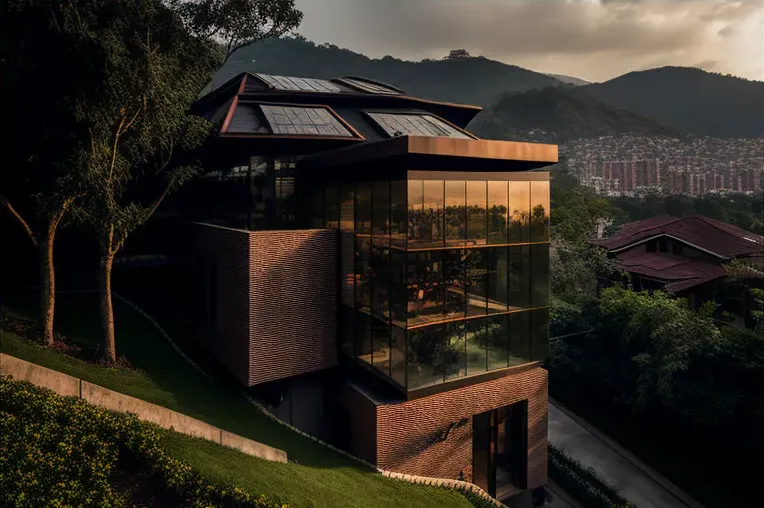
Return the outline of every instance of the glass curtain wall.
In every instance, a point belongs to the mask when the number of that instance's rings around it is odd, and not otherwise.
[[[327,187],[324,191],[326,227],[339,227],[342,277],[341,350],[367,364],[408,391],[546,358],[548,349],[549,289],[549,181],[459,180],[456,172],[452,179],[362,182]]]

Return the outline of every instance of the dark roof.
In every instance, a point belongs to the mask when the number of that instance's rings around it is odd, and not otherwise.
[[[680,292],[687,289],[726,276],[726,271],[720,264],[700,259],[687,258],[671,254],[646,252],[636,249],[631,249],[618,254],[616,259],[620,267],[629,272],[638,274],[661,281],[666,283],[666,289],[675,292]]]
[[[402,91],[389,85],[364,78],[354,77],[340,78],[333,80],[280,76],[242,72],[215,89],[203,94],[192,107],[192,112],[206,117],[222,103],[235,95],[241,99],[287,103],[363,109],[381,109],[385,110],[416,109],[444,119],[463,129],[468,125],[483,108],[477,106],[456,104],[434,101],[408,96]]]
[[[626,224],[614,236],[602,239],[593,240],[593,243],[613,251],[625,250],[634,245],[659,236],[671,236],[693,247],[706,251],[724,259],[764,254],[764,237],[746,231],[736,226],[701,216],[691,216],[680,218],[668,216],[658,216]]]

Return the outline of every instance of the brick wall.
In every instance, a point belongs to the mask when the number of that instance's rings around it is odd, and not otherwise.
[[[336,286],[337,244],[336,231],[330,230],[250,231],[250,333],[249,358],[250,362],[249,385],[256,384],[328,368],[337,365],[336,319]]]
[[[458,479],[461,471],[467,480],[472,480],[472,416],[484,412],[528,399],[528,488],[532,489],[546,484],[547,458],[547,437],[548,403],[547,394],[548,372],[537,367],[497,379],[402,403],[377,406],[377,452],[376,463],[379,468],[414,475]],[[464,424],[452,429],[444,441],[439,440],[450,424],[465,420]]]
[[[250,255],[249,232],[227,228],[208,225],[194,225],[193,231],[197,270],[194,277],[209,279],[196,281],[200,291],[201,306],[206,305],[204,292],[205,284],[210,282],[210,269],[216,270],[216,323],[205,326],[205,346],[238,380],[245,384],[249,383],[249,374],[250,368],[248,364],[250,328],[250,301],[249,297]]]
[[[198,269],[195,277],[208,278],[212,265],[216,272],[216,323],[207,330],[205,344],[213,354],[235,377],[248,386],[328,368],[337,365],[336,326],[336,232],[328,230],[247,231],[197,223],[194,227],[194,246]],[[206,281],[198,280],[198,287],[203,288]]]

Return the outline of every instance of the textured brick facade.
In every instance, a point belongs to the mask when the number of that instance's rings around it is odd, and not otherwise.
[[[333,230],[296,230],[292,231],[266,231],[250,232],[250,330],[251,334],[249,353],[250,365],[249,386],[328,368],[337,365],[336,317],[337,283],[337,233]]]
[[[198,223],[195,227],[195,252],[204,302],[214,306],[214,319],[207,323],[206,345],[216,358],[224,364],[235,377],[248,386],[328,368],[337,365],[336,324],[336,232],[327,230],[261,231],[252,232]],[[210,300],[210,288],[215,296]]]
[[[528,437],[527,488],[531,489],[544,485],[547,479],[548,372],[540,367],[535,367],[508,376],[397,404],[380,404],[375,407],[376,433],[376,465],[382,469],[414,475],[444,478],[472,480],[472,416],[524,400],[528,400]],[[360,405],[352,409],[353,419],[357,420],[365,407]],[[370,438],[374,431],[371,427],[365,433]],[[367,414],[362,420],[368,422],[374,420]],[[456,423],[444,439],[447,429]],[[364,435],[360,430],[354,434]]]

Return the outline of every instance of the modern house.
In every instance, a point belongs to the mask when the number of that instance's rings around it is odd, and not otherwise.
[[[204,345],[237,380],[267,401],[279,417],[384,469],[414,475],[468,480],[501,499],[529,493],[547,482],[547,373],[541,366],[548,353],[549,289],[549,174],[541,169],[557,162],[557,146],[482,140],[464,130],[481,108],[417,99],[394,87],[359,77],[325,80],[242,73],[198,100],[194,110],[214,123],[216,134],[202,155],[209,172],[184,190],[185,214],[194,217],[192,256],[199,283],[196,314]]]
[[[764,237],[754,234],[732,225],[701,216],[691,216],[680,218],[668,216],[658,216],[625,224],[616,235],[591,241],[595,244],[607,249],[623,270],[630,273],[635,289],[665,289],[687,298],[693,306],[715,298],[719,285],[729,274],[723,266],[734,259],[745,260],[764,269]],[[741,302],[740,315],[748,314],[745,308],[748,304]]]

